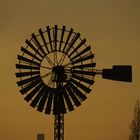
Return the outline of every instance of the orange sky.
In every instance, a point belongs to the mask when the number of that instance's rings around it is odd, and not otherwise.
[[[136,0],[76,0],[61,0],[57,1],[51,0],[45,0],[39,1],[35,0],[25,1],[14,0],[10,1],[6,0],[0,0],[0,63],[1,67],[0,72],[1,81],[0,88],[0,139],[7,140],[36,140],[36,133],[46,133],[46,140],[53,140],[53,116],[49,116],[38,112],[29,106],[29,104],[24,101],[23,96],[19,94],[19,89],[16,84],[15,72],[16,72],[15,66],[17,54],[19,53],[20,47],[25,45],[24,40],[30,37],[31,33],[37,31],[40,27],[42,28],[48,25],[52,26],[56,24],[61,26],[64,25],[74,28],[74,30],[81,33],[83,37],[85,37],[95,53],[95,60],[97,64],[97,68],[111,68],[113,64],[129,64],[133,65],[133,83],[116,82],[102,79],[100,76],[96,76],[92,92],[88,97],[88,99],[78,108],[76,110],[65,115],[65,139],[68,140],[86,140],[113,140],[124,140],[128,139],[130,132],[129,128],[133,115],[133,108],[137,98],[140,98],[140,78],[139,74],[140,68],[139,60],[140,52],[140,1]]]

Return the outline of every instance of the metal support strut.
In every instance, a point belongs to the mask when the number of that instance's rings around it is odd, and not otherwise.
[[[57,105],[58,105],[57,111],[59,111],[55,114],[54,119],[54,140],[64,140],[64,114],[62,114],[59,107],[60,107],[59,104],[60,106],[59,102]],[[63,73],[61,77],[57,75],[56,74],[57,88],[61,88],[63,85],[63,78],[62,78],[64,74]],[[59,98],[59,94],[61,93],[58,93],[58,100]]]
[[[64,116],[63,112],[61,108],[61,99],[60,101],[61,96],[61,92],[60,88],[61,89],[63,85],[63,82],[66,82],[67,78],[66,76],[64,67],[60,65],[58,65],[53,68],[54,75],[55,73],[54,80],[56,83],[57,92],[58,92],[56,96],[57,96],[56,105],[57,105],[55,114],[54,119],[54,140],[64,140]]]
[[[61,113],[57,114],[56,113],[54,120],[55,118],[54,123],[54,140],[64,140],[64,114],[59,114]]]

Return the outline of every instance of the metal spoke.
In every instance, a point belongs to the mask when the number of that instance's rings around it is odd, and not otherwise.
[[[65,71],[71,72],[71,69],[65,69]]]
[[[43,78],[44,78],[52,74],[53,72],[52,71],[48,73],[41,76]]]
[[[45,58],[51,66],[52,68],[54,65],[54,64],[46,55]]]
[[[71,73],[71,71],[70,70],[66,70],[65,73]]]
[[[68,72],[65,72],[65,74],[67,75],[67,79],[68,78],[72,76],[72,73]]]
[[[39,66],[42,68],[51,69],[52,71],[52,68],[44,66]]]
[[[58,64],[57,59],[57,51],[54,51],[54,65],[56,66]]]
[[[65,65],[65,69],[72,69],[74,68],[70,65],[66,66]]]
[[[58,64],[62,64],[62,60],[63,61],[65,56],[66,56],[65,52],[60,59],[58,63]]]
[[[55,88],[55,81],[52,82],[52,87]],[[53,74],[53,76],[54,76],[54,75]]]
[[[54,57],[53,62],[54,60],[54,67],[56,64],[55,65],[56,61],[56,59],[55,61],[56,57],[55,50],[53,53]]]
[[[63,66],[66,67],[67,67],[71,64],[73,63],[71,62],[68,63]]]
[[[51,77],[48,82],[48,86],[51,86],[53,78],[54,75],[52,73]]]
[[[64,59],[65,61],[66,54],[64,54],[63,57],[62,62],[59,64],[63,65]]]

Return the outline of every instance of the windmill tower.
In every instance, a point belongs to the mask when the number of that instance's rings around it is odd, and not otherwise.
[[[25,100],[30,103],[30,105],[38,111],[43,112],[46,114],[54,114],[54,140],[64,140],[64,116],[67,112],[72,111],[77,107],[79,107],[83,101],[87,99],[87,95],[91,92],[91,87],[94,83],[94,75],[102,75],[103,78],[122,81],[131,82],[132,80],[132,70],[131,66],[115,66],[111,69],[107,69],[99,70],[95,69],[96,64],[93,59],[94,59],[94,55],[91,50],[91,46],[87,45],[86,39],[81,37],[80,33],[74,32],[73,28],[68,29],[64,26],[60,29],[56,24],[53,28],[48,26],[43,30],[40,28],[35,36],[34,32],[31,36],[31,39],[25,41],[26,45],[25,47],[21,47],[21,54],[17,56],[18,62],[16,65],[18,72],[16,72],[16,76],[19,80],[18,79],[17,83],[20,88],[20,92],[24,97]]]

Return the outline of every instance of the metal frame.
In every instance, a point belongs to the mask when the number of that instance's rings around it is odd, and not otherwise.
[[[64,140],[64,114],[58,113],[60,114],[56,114],[54,117],[54,140]]]

